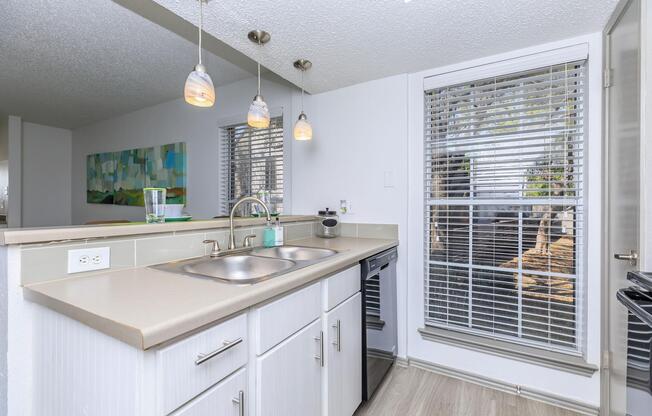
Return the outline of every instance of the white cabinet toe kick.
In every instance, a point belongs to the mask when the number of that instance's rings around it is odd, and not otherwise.
[[[43,339],[35,345],[33,415],[63,416],[76,415],[111,416],[118,414],[125,416],[211,416],[216,415],[237,416],[294,415],[351,416],[361,402],[361,319],[360,265],[345,270],[246,311],[175,342],[142,351],[44,307],[38,307],[39,324],[36,329]]]

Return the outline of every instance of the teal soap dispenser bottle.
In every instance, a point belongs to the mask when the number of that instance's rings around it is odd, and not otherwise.
[[[263,231],[263,246],[267,248],[274,247],[275,245],[276,235],[275,230],[272,226],[271,221],[267,221],[267,223]]]

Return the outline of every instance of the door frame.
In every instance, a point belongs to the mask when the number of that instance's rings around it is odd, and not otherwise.
[[[615,301],[615,297],[610,294],[609,275],[611,256],[609,249],[610,228],[609,219],[610,212],[609,199],[609,153],[610,127],[608,114],[610,110],[609,103],[611,95],[611,90],[607,85],[607,70],[610,64],[610,44],[609,39],[611,31],[620,20],[624,11],[634,0],[620,0],[603,30],[603,71],[604,87],[602,108],[603,124],[602,152],[603,156],[602,188],[603,218],[602,261],[601,292],[601,339],[600,392],[600,415],[608,415],[610,408],[610,388],[611,356],[609,348],[610,338],[610,329],[609,320],[611,305]],[[643,140],[641,140],[640,157],[640,169],[639,180],[641,184],[639,199],[639,226],[641,230],[639,234],[639,265],[646,264],[647,259],[644,232],[646,206],[645,202],[643,180],[645,176],[645,152],[652,152],[652,149],[645,149]],[[641,1],[641,44],[642,48],[638,68],[641,85],[641,91],[645,91],[645,83],[641,71],[644,64],[645,33],[643,29],[645,17],[645,1]],[[645,121],[644,114],[644,97],[641,97],[641,117],[640,121],[641,137],[643,137]]]
[[[6,222],[8,228],[17,228],[22,227],[22,168],[23,152],[22,148],[23,138],[23,125],[21,117],[17,116],[8,116],[8,197]]]

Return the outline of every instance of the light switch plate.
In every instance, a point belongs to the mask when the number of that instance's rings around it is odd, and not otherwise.
[[[68,250],[68,274],[106,269],[110,268],[110,247],[99,247],[96,248]]]
[[[384,171],[384,187],[387,188],[394,188],[393,175],[394,174],[390,171]]]

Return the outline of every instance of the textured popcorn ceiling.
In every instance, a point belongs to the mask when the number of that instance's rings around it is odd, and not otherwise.
[[[205,15],[205,30],[247,56],[260,59],[263,65],[296,85],[301,79],[292,62],[298,58],[308,58],[315,64],[306,77],[307,90],[316,93],[395,74],[427,69],[602,30],[618,0],[410,0],[246,0],[209,0]],[[196,21],[197,0],[153,0],[187,20]],[[272,33],[272,41],[261,50],[247,40],[246,32],[258,28]]]
[[[22,116],[24,120],[54,126],[72,128],[112,117],[182,96],[185,78],[196,63],[197,47],[193,43],[110,0],[0,0],[0,114],[13,114]],[[205,62],[216,85],[224,85],[253,75],[214,55],[205,53]]]

